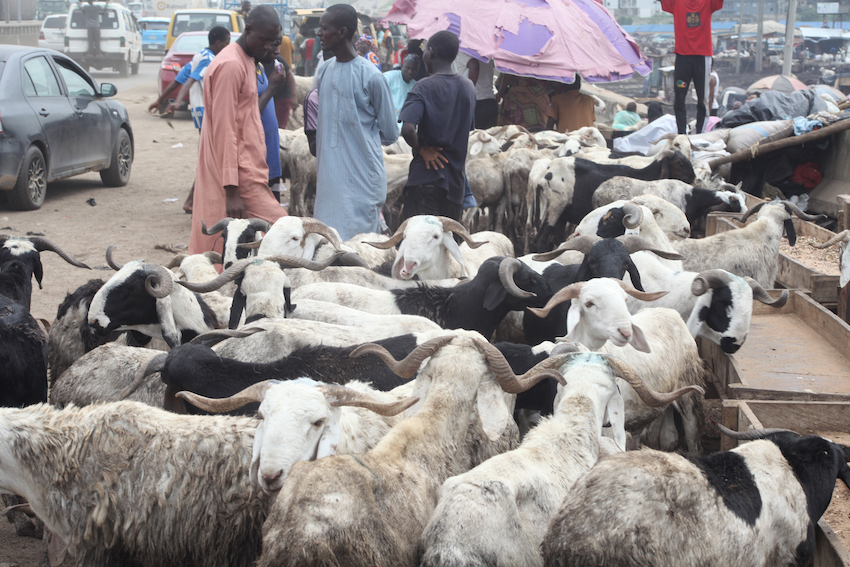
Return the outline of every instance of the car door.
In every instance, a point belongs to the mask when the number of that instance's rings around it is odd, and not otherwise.
[[[58,79],[45,54],[41,53],[30,56],[22,60],[21,71],[21,80],[24,87],[24,94],[28,104],[37,115],[48,151],[46,156],[50,178],[59,177],[73,168],[75,149],[77,145],[77,120],[68,98],[62,90]]]
[[[108,107],[97,95],[97,90],[92,79],[72,62],[61,56],[53,56],[53,60],[66,88],[69,102],[76,119],[76,139],[86,141],[77,145],[77,163],[82,168],[106,164],[110,160],[113,135]]]

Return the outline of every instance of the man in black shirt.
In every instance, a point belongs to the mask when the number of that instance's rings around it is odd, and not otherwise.
[[[100,45],[100,24],[99,17],[101,12],[101,8],[93,4],[93,0],[89,0],[87,4],[81,4],[80,9],[86,16],[85,26],[87,31],[88,47],[88,52],[94,55],[102,53]]]
[[[413,159],[410,166],[408,180],[403,192],[404,200],[402,219],[423,214],[448,217],[460,221],[465,185],[465,169],[469,132],[473,128],[476,97],[474,86],[470,80],[454,73],[452,64],[458,52],[459,42],[456,35],[448,31],[439,31],[429,39],[423,57],[424,64],[431,76],[420,80],[409,93],[399,116],[402,126],[401,134],[413,150]]]

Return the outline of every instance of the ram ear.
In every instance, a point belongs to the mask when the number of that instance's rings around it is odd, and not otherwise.
[[[420,372],[415,379],[415,384],[410,397],[417,398],[420,400],[402,413],[404,419],[410,417],[416,414],[423,406],[426,400],[432,384],[432,378],[430,375]]]
[[[241,289],[237,287],[237,288],[232,299],[228,329],[237,329],[243,312],[246,306],[246,296],[242,293]]]
[[[174,349],[181,344],[181,334],[178,329],[174,317],[171,296],[167,296],[156,299],[156,313],[160,324],[162,337],[170,348]]]
[[[795,246],[796,242],[796,232],[794,227],[793,220],[790,218],[784,221],[784,226],[786,235],[790,246]]]
[[[507,295],[507,291],[500,281],[489,284],[484,300],[484,306],[489,312],[495,309],[503,302]]]
[[[636,325],[632,323],[632,336],[629,342],[635,349],[641,352],[650,353],[651,351],[650,347],[642,330]]]
[[[469,155],[474,156],[478,155],[481,151],[483,147],[483,143],[480,141],[476,140],[471,147],[469,151]]]
[[[451,232],[444,232],[442,242],[443,246],[447,249],[453,258],[460,264],[462,269],[461,278],[467,278],[468,274],[463,256],[456,241],[454,239],[454,234]]]
[[[250,468],[250,478],[252,489],[255,494],[259,494],[260,490],[259,479],[259,468],[262,444],[264,432],[264,421],[261,420],[256,428],[253,442],[252,457]]]
[[[35,277],[38,284],[39,289],[43,289],[42,287],[43,271],[43,267],[41,262],[40,257],[37,257],[33,267],[33,273]]]
[[[639,291],[644,292],[645,290],[643,289],[638,269],[631,259],[630,259],[627,267],[627,271],[631,279],[632,286]]]
[[[283,286],[284,304],[284,311],[285,317],[289,317],[297,306],[291,303],[291,286]]]
[[[331,415],[327,421],[325,428],[318,442],[316,454],[316,460],[328,456],[337,454],[338,446],[340,438],[340,421],[341,409],[337,407],[331,407]]]
[[[48,558],[50,567],[57,567],[63,563],[68,550],[68,544],[56,533],[52,531],[46,534],[49,538],[48,547]]]
[[[571,304],[568,311],[567,318],[567,339],[575,340],[573,332],[581,318],[581,311],[578,299],[579,298],[571,299]]]
[[[497,383],[490,379],[485,379],[480,382],[477,393],[476,406],[477,412],[483,431],[489,440],[495,442],[502,436],[511,416],[505,403],[503,391]]]

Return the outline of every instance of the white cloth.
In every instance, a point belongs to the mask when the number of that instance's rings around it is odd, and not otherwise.
[[[716,82],[714,90],[714,98],[710,101],[711,103],[710,109],[714,110],[719,108],[719,101],[721,93],[719,77],[716,71],[711,71],[710,76],[714,78]]]
[[[624,137],[614,139],[613,144],[614,149],[621,152],[632,152],[636,151],[646,155],[651,145],[665,134],[678,132],[675,115],[665,114],[634,133]]]
[[[395,142],[399,135],[395,109],[387,81],[372,63],[362,57],[355,57],[351,62],[340,63],[334,58],[326,62],[317,72],[319,103],[317,138],[317,188],[314,209],[314,217],[336,229],[344,241],[360,233],[380,231],[380,209],[386,198],[387,182],[381,146]]]

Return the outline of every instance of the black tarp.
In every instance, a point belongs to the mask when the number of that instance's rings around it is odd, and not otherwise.
[[[804,117],[814,113],[827,110],[826,102],[810,90],[802,90],[791,93],[783,93],[772,91],[763,92],[759,97],[743,105],[740,109],[728,112],[723,117],[719,125],[724,128],[732,128],[754,122],[780,120],[802,116]]]

